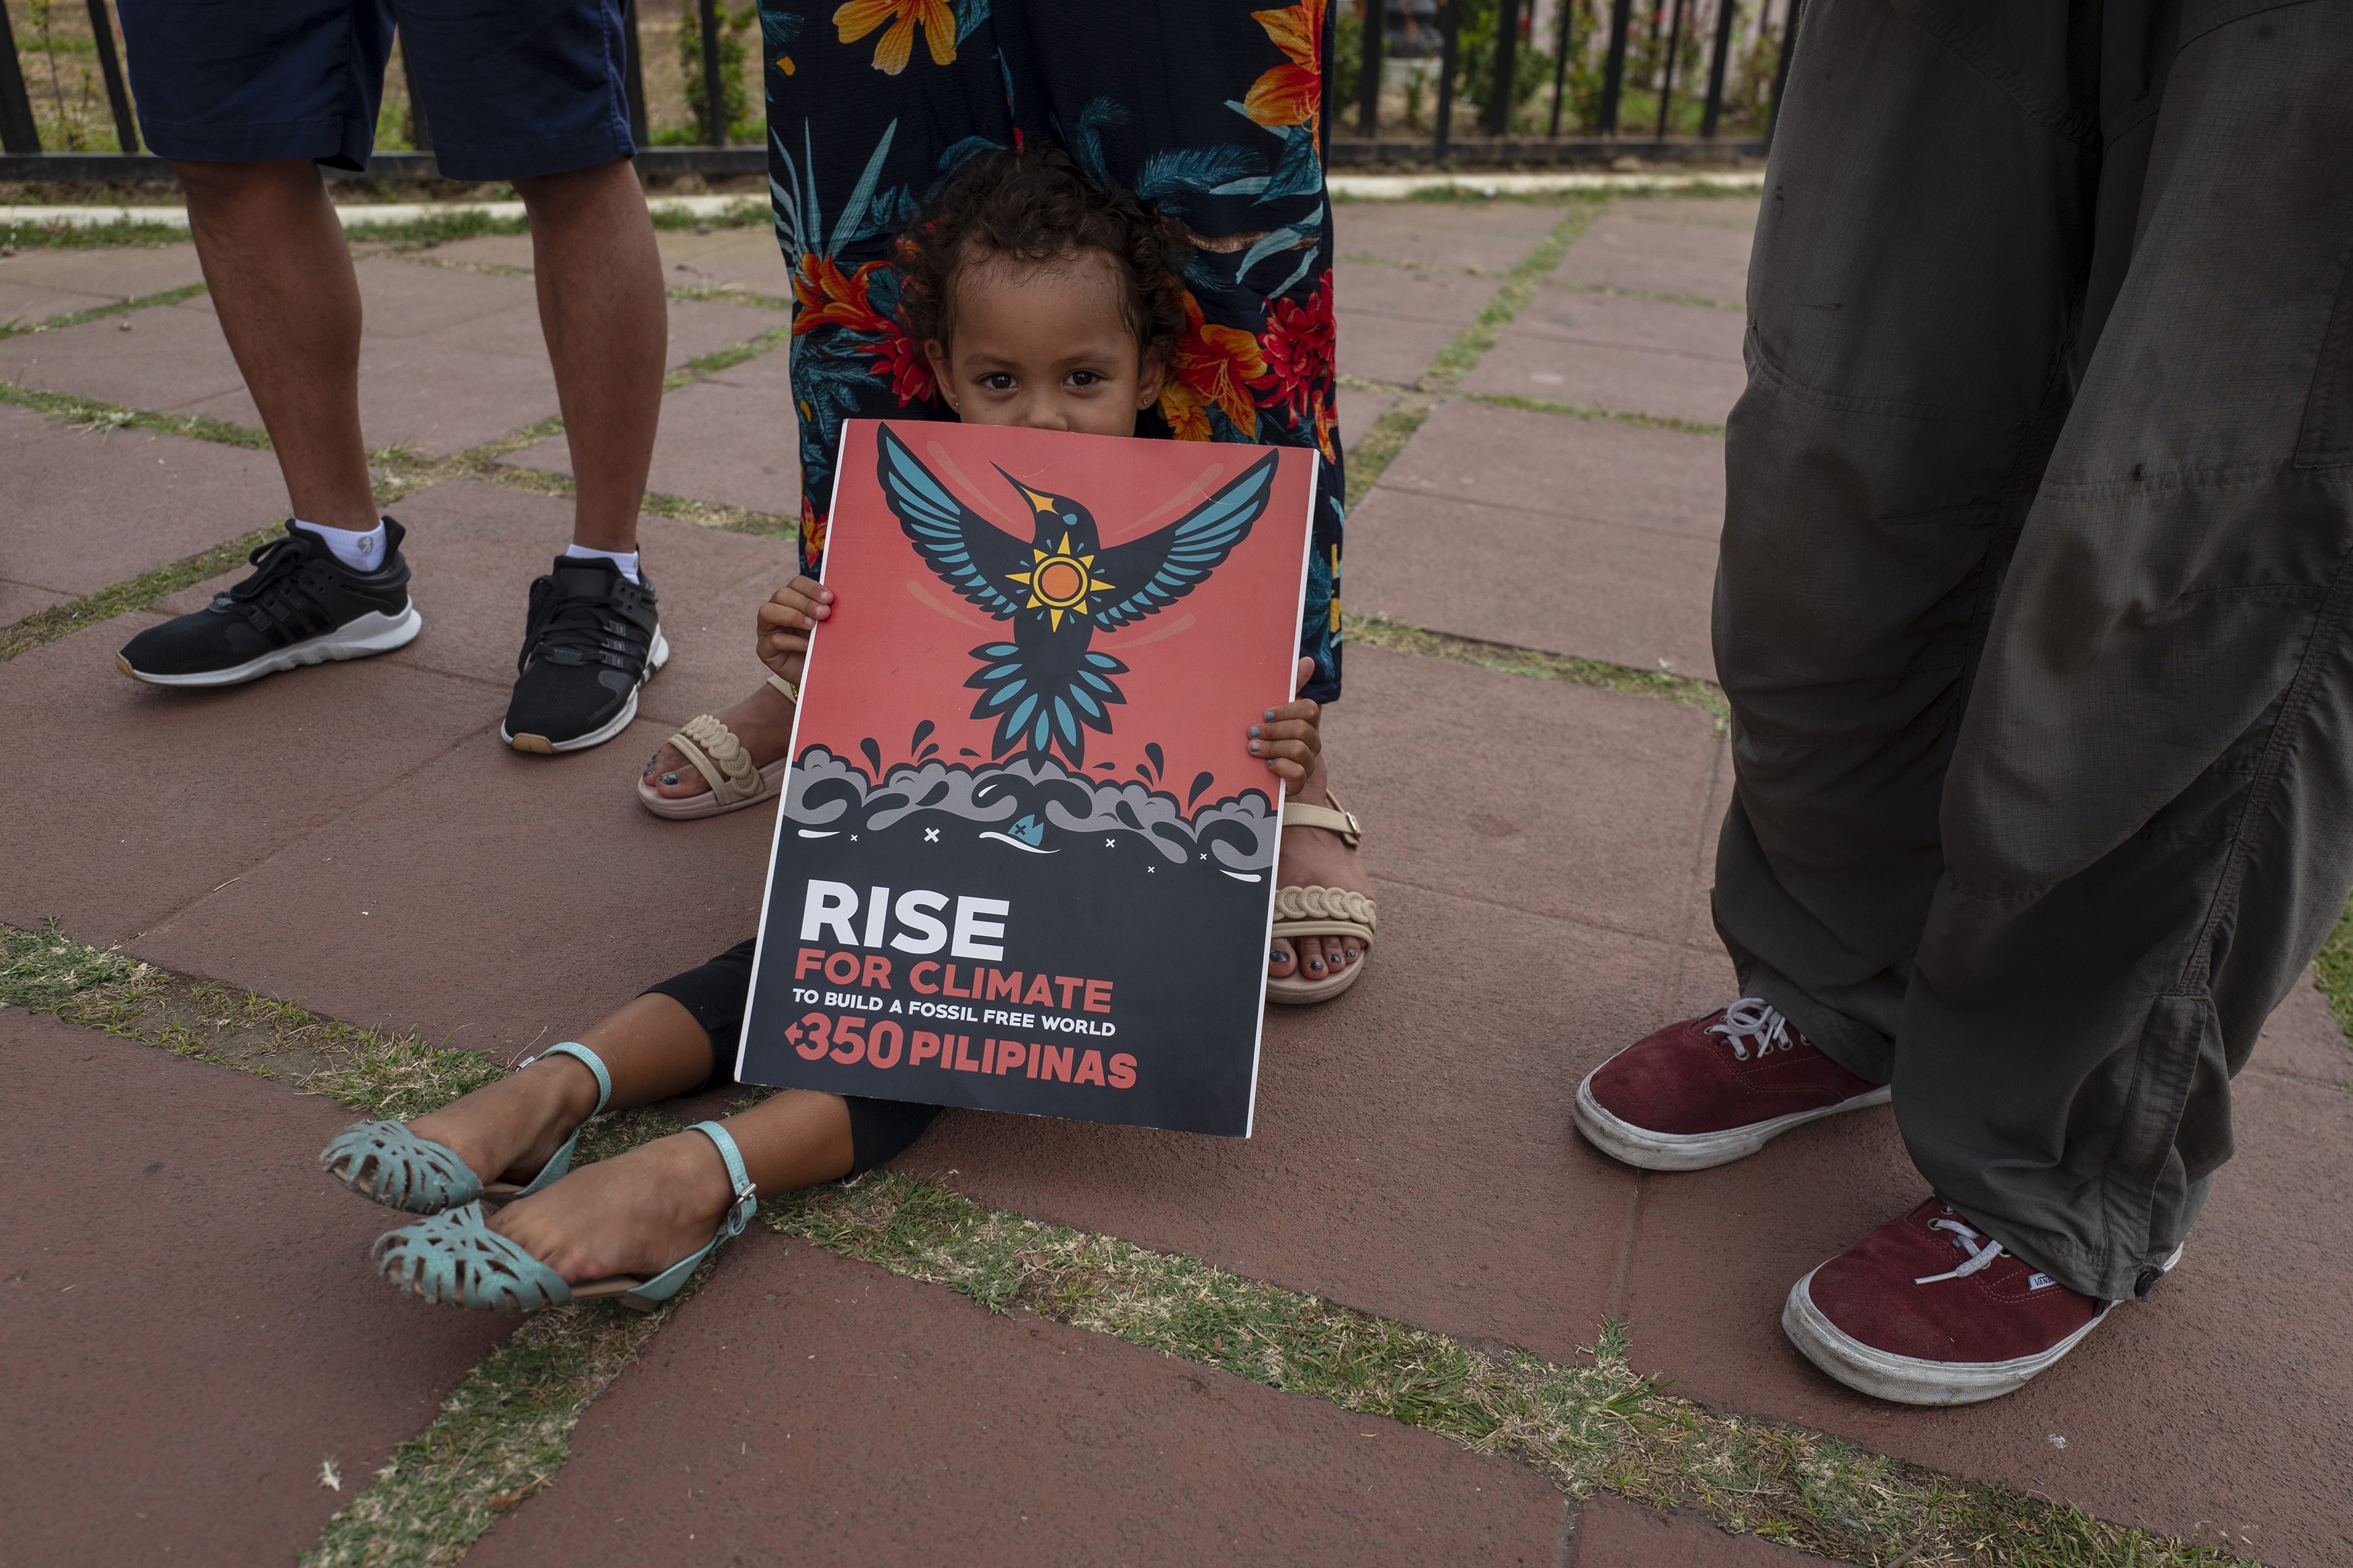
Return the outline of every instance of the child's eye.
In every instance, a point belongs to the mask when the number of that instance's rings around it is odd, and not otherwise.
[[[1101,374],[1089,370],[1079,370],[1071,373],[1067,379],[1068,384],[1080,388],[1089,387],[1101,383],[1105,379]]]
[[[1015,377],[1008,373],[993,373],[981,377],[981,384],[985,389],[996,392],[1007,392],[1016,389]]]

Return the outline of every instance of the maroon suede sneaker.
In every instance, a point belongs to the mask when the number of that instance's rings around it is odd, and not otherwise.
[[[1613,1057],[1586,1077],[1577,1092],[1574,1113],[1577,1129],[1594,1146],[1628,1163],[1652,1170],[1689,1171],[1724,1164],[1756,1152],[1775,1136],[1815,1120],[1889,1101],[1891,1090],[1850,1073],[1788,1026],[1785,1017],[1759,998],[1743,998],[1727,1008],[1662,1028]]]
[[[1934,1196],[1798,1280],[1787,1299],[1781,1326],[1798,1349],[1835,1381],[1878,1398],[1917,1405],[1976,1403],[2012,1392],[2065,1355],[2103,1320],[2113,1304],[2073,1290],[2035,1270]],[[2169,1271],[2181,1254],[2179,1247],[2162,1267]]]

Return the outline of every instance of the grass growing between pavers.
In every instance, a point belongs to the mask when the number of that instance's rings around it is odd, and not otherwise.
[[[959,1292],[992,1311],[1029,1312],[1282,1390],[1426,1429],[1482,1453],[1534,1466],[1571,1497],[1602,1489],[1853,1563],[2023,1568],[2189,1568],[2240,1560],[2187,1542],[2115,1526],[1996,1484],[1965,1482],[1802,1428],[1718,1414],[1671,1395],[1630,1367],[1625,1327],[1605,1323],[1585,1360],[1568,1366],[1464,1342],[1168,1254],[984,1207],[934,1182],[877,1171],[768,1201],[761,1212],[771,1227],[830,1251]],[[676,1309],[643,1318],[608,1303],[577,1304],[533,1315],[458,1385],[427,1429],[402,1446],[329,1524],[307,1565],[454,1563],[506,1508],[557,1478],[576,1421]],[[0,929],[0,1001],[252,1072],[318,1059],[294,1081],[377,1116],[413,1118],[503,1070],[477,1055],[355,1028],[280,1002],[177,976],[46,930]],[[583,1137],[582,1159],[607,1158],[679,1128],[660,1112],[644,1108],[597,1120]],[[224,1020],[259,1021],[260,1039],[223,1047]]]
[[[24,621],[0,628],[0,663],[104,620],[138,609],[235,569],[283,530],[275,523],[125,580],[26,616]],[[238,426],[223,426],[236,438],[204,432],[190,426],[218,426],[222,422],[143,413],[56,393],[38,393],[0,380],[0,400],[79,423],[91,430],[160,430],[175,435],[197,435],[197,439],[222,439],[237,447],[269,447],[269,439],[235,439],[259,434]]]
[[[1437,406],[1473,368],[1535,294],[1543,280],[1605,205],[1600,199],[1574,200],[1547,234],[1508,274],[1494,294],[1449,343],[1440,350],[1411,387],[1395,387],[1343,376],[1340,384],[1392,394],[1398,400],[1346,449],[1345,507],[1352,510],[1368,492]]]
[[[2210,1548],[2105,1522],[1996,1484],[1966,1482],[1800,1428],[1720,1415],[1669,1395],[1630,1366],[1625,1326],[1606,1323],[1584,1362],[1563,1366],[1515,1351],[1493,1351],[1132,1244],[986,1208],[936,1184],[891,1172],[876,1172],[765,1203],[762,1215],[774,1228],[834,1252],[960,1292],[995,1311],[1026,1311],[1282,1390],[1429,1430],[1478,1452],[1532,1465],[1571,1497],[1605,1489],[1655,1508],[1702,1516],[1722,1528],[1860,1564],[2002,1564],[2016,1568],[2178,1568],[2239,1561]]]
[[[276,523],[33,615],[0,629],[0,662],[115,616],[138,609],[237,568],[257,549],[283,534],[282,523]],[[569,497],[575,488],[570,476],[504,464],[501,459],[563,431],[562,419],[550,417],[446,458],[425,458],[407,447],[383,448],[368,453],[376,505],[384,509],[433,484],[470,479],[538,494]],[[202,416],[151,414],[94,400],[0,383],[0,402],[33,408],[99,434],[134,427],[255,449],[269,449],[267,433]],[[798,536],[798,519],[649,491],[640,499],[641,510],[667,518],[725,531],[786,540]],[[780,327],[751,341],[702,356],[665,379],[667,392],[769,351],[789,334]]]
[[[1456,393],[1457,399],[1491,406],[1602,421],[1721,438],[1725,433],[1725,426],[1689,421],[1674,417],[1612,410],[1597,406],[1570,404],[1507,394]]]
[[[1464,663],[1530,678],[1567,682],[1632,695],[1664,699],[1697,708],[1712,716],[1717,734],[1728,728],[1728,702],[1721,688],[1709,681],[1661,670],[1649,670],[1428,630],[1376,615],[1348,611],[1344,623],[1350,644]]]
[[[1437,407],[1439,399],[1407,389],[1398,391],[1398,401],[1350,446],[1346,450],[1345,507],[1352,511]]]
[[[1556,279],[1546,279],[1542,287],[1567,291],[1637,299],[1715,310],[1746,313],[1745,303],[1723,300],[1703,297]]]
[[[1464,205],[1508,204],[1525,205],[1559,205],[1569,201],[1602,202],[1612,198],[1666,199],[1707,199],[1757,195],[1761,188],[1754,183],[1709,179],[1704,175],[1674,184],[1637,182],[1600,188],[1514,190],[1482,183],[1476,174],[1430,173],[1428,184],[1413,187],[1401,196],[1358,195],[1344,187],[1328,192],[1328,200],[1335,205],[1393,206],[1406,202]]]
[[[1419,379],[1419,389],[1430,394],[1447,394],[1472,371],[1522,310],[1535,297],[1546,276],[1558,266],[1568,248],[1607,205],[1601,200],[1574,201],[1546,236],[1508,273],[1496,291],[1451,342],[1438,352]]]
[[[101,224],[86,225],[58,220],[16,220],[0,226],[0,246],[22,249],[39,248],[98,249],[191,243],[187,226],[127,216]],[[529,233],[526,218],[489,214],[477,208],[396,220],[370,219],[364,204],[338,204],[346,238],[354,243],[418,245],[491,236]],[[693,232],[765,226],[774,220],[767,199],[748,195],[716,213],[691,213],[657,197],[649,206],[656,230]]]
[[[2316,978],[2340,1030],[2353,1038],[2353,903],[2349,903],[2315,960]],[[2353,1093],[2353,1078],[2339,1084],[2347,1092]]]
[[[511,1508],[553,1479],[567,1458],[570,1434],[585,1410],[667,1320],[675,1302],[659,1312],[642,1316],[603,1305],[575,1303],[534,1314],[485,1357],[446,1399],[430,1427],[399,1447],[354,1499],[330,1520],[316,1548],[298,1558],[304,1568],[364,1568],[454,1563]]]
[[[67,327],[174,303],[206,293],[207,286],[201,281],[149,295],[49,317],[37,322],[26,322],[20,317],[0,323],[0,338],[58,331]]]
[[[49,248],[76,249],[104,249],[126,247],[159,247],[166,245],[190,243],[186,226],[127,217],[102,224],[83,225],[62,221],[16,220],[0,224],[0,247],[17,249]]]

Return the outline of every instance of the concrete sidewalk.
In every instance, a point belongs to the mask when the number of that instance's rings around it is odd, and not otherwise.
[[[1568,1364],[1621,1320],[1634,1366],[1685,1399],[2274,1563],[2353,1563],[2353,1343],[2334,1268],[2353,1243],[2353,1054],[2309,984],[2283,1007],[2237,1090],[2239,1148],[2175,1277],[2016,1397],[1956,1411],[1906,1410],[1849,1395],[1802,1362],[1777,1328],[1788,1282],[1924,1193],[1884,1110],[1802,1130],[1737,1166],[1685,1177],[1640,1176],[1582,1144],[1567,1115],[1577,1078],[1640,1034],[1734,994],[1706,908],[1730,763],[1703,690],[1682,701],[1484,668],[1397,627],[1711,680],[1708,616],[1755,198],[1618,199],[1590,222],[1467,373],[1430,370],[1571,211],[1517,201],[1338,206],[1343,440],[1419,421],[1352,516],[1344,598],[1396,634],[1353,648],[1326,741],[1382,905],[1381,940],[1364,982],[1336,1004],[1270,1016],[1256,1138],[1245,1142],[951,1111],[898,1164],[987,1205],[1189,1258],[1377,1317]],[[676,725],[752,688],[751,612],[790,571],[798,482],[785,350],[772,349],[669,394],[643,547],[675,653],[624,737],[579,756],[528,758],[498,742],[527,584],[568,537],[565,443],[507,439],[554,413],[521,239],[367,249],[367,437],[448,477],[398,499],[426,632],[399,654],[204,694],[135,686],[111,666],[122,640],[243,574],[184,587],[0,662],[0,703],[39,759],[0,782],[0,917],[343,1019],[508,1058],[556,1038],[751,929],[773,817],[660,823],[634,800],[636,768]],[[1033,1317],[1007,1316],[802,1242],[758,1232],[738,1244],[580,1421],[570,1455],[472,1549],[480,1563],[1046,1561],[1775,1563],[1797,1552],[1616,1500],[1566,1499],[1544,1473],[1419,1431]],[[261,1079],[12,1010],[0,1014],[0,1154],[12,1183],[0,1418],[22,1463],[0,1475],[0,1562],[249,1560],[304,1549],[514,1322],[425,1309],[375,1282],[360,1254],[386,1217],[314,1174],[315,1149],[348,1112]],[[255,417],[201,294],[0,341],[0,626],[50,613],[278,521],[284,496],[266,451],[39,407],[36,392],[246,426]],[[676,364],[782,326],[789,281],[765,230],[663,234]],[[41,321],[183,289],[199,277],[185,246],[0,258],[0,316]]]

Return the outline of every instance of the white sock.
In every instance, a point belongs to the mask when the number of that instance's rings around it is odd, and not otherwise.
[[[635,584],[640,583],[638,552],[617,552],[589,548],[575,543],[568,546],[565,554],[568,559],[602,559],[613,562],[623,575]]]
[[[369,531],[352,531],[316,524],[297,519],[293,526],[311,532],[323,542],[339,562],[355,572],[373,573],[382,568],[386,558],[388,541],[383,520]]]

